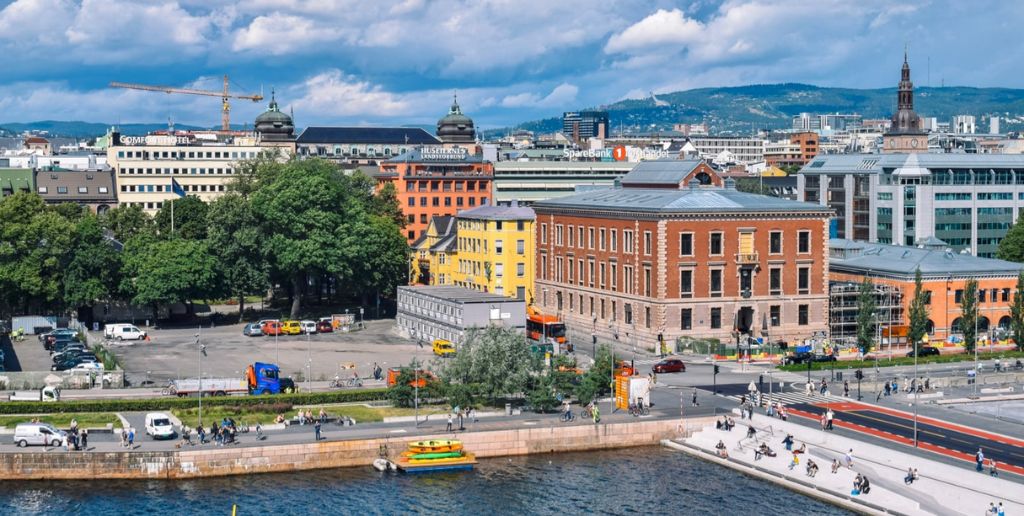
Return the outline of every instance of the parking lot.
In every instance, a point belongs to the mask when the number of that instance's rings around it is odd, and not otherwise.
[[[49,352],[45,350],[36,335],[26,335],[24,341],[13,342],[7,337],[0,338],[0,348],[5,356],[5,367],[7,371],[15,372],[20,371],[49,371],[53,363]]]
[[[256,361],[275,363],[281,367],[282,375],[305,378],[308,355],[312,380],[330,380],[338,373],[350,378],[353,370],[343,368],[352,363],[361,378],[371,377],[373,364],[378,363],[383,369],[409,363],[415,356],[422,362],[429,362],[433,356],[429,346],[420,347],[416,344],[400,338],[394,330],[394,319],[367,321],[365,329],[346,333],[340,332],[311,335],[249,337],[242,335],[243,324],[215,327],[172,329],[147,329],[150,341],[112,342],[108,346],[118,355],[130,384],[141,385],[145,382],[165,383],[167,379],[197,377],[200,355],[195,342],[197,332],[201,343],[206,346],[206,356],[202,357],[203,377],[241,377],[248,365]],[[95,337],[103,338],[101,333],[94,333]]]

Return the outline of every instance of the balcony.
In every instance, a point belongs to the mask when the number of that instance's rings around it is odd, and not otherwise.
[[[755,265],[758,263],[758,255],[757,251],[752,253],[737,253],[735,256],[736,263],[740,264],[744,264]]]

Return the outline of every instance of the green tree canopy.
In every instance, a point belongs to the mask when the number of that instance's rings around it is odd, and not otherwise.
[[[1018,218],[1018,220],[1007,232],[1005,236],[1000,242],[995,256],[999,259],[1021,263],[1024,263],[1024,218]]]
[[[447,358],[439,363],[440,378],[450,384],[476,385],[482,395],[491,400],[528,392],[533,386],[535,376],[541,369],[541,359],[532,353],[524,335],[513,329],[494,326],[471,329],[453,357]]]
[[[1024,351],[1024,271],[1022,271],[1018,277],[1013,299],[1010,307],[1011,311],[1011,331],[1018,350]]]
[[[960,321],[960,329],[964,339],[965,347],[968,352],[972,352],[976,345],[976,325],[978,318],[978,284],[976,280],[971,279],[966,282],[961,298],[960,307],[961,312]]]
[[[878,316],[875,298],[874,286],[870,278],[865,277],[861,284],[857,300],[857,335],[858,345],[861,349],[863,353],[867,353],[871,347],[876,333],[874,327],[875,325],[880,323]]]
[[[120,205],[99,216],[101,226],[112,233],[115,239],[123,243],[135,236],[153,230],[153,220],[138,205]]]
[[[153,219],[160,234],[166,238],[174,237],[192,240],[202,240],[206,238],[207,230],[207,216],[209,209],[208,205],[196,196],[181,197],[165,202]],[[172,209],[173,211],[173,232],[172,229]]]
[[[23,311],[34,309],[59,307],[63,305],[63,289],[64,270],[68,262],[75,226],[55,209],[47,208],[40,197],[34,193],[20,192],[0,200],[0,296],[5,309],[12,312],[16,307]]]
[[[76,225],[70,261],[65,271],[64,292],[64,300],[70,307],[91,307],[97,301],[115,297],[120,280],[121,256],[104,236],[103,230],[96,215],[87,214]]]
[[[914,296],[909,307],[909,312],[908,316],[909,320],[908,339],[912,344],[913,348],[916,353],[924,336],[927,332],[928,318],[928,297],[931,293],[923,291],[921,270],[918,267],[915,271],[915,283]]]
[[[261,249],[261,236],[258,221],[249,202],[237,193],[230,193],[217,199],[210,204],[208,214],[208,242],[212,253],[217,259],[223,282],[223,287],[227,294],[238,298],[240,317],[245,315],[245,295],[260,294],[268,287],[268,278],[267,265]]]
[[[180,302],[188,303],[193,299],[207,297],[218,288],[218,264],[206,242],[182,239],[158,240],[153,237],[143,235],[134,238],[126,245],[123,256],[125,271],[126,291],[130,292],[132,302],[142,306],[153,306],[155,319],[157,305]]]

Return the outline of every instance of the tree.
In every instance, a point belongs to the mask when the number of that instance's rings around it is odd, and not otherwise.
[[[1024,270],[1019,274],[1013,300],[1010,307],[1011,313],[1011,329],[1015,343],[1019,351],[1024,351]]]
[[[397,190],[393,182],[387,182],[381,189],[372,199],[372,213],[382,216],[394,222],[400,229],[406,226],[407,220],[402,210],[397,197]]]
[[[153,221],[138,205],[121,205],[106,212],[99,216],[101,226],[112,233],[115,239],[123,243],[135,236],[153,230]]]
[[[870,278],[865,277],[861,284],[857,301],[857,335],[858,345],[861,349],[862,353],[867,353],[871,348],[875,333],[874,325],[881,322],[878,316],[873,283]]]
[[[180,302],[190,304],[193,299],[204,297],[217,288],[217,262],[205,242],[182,239],[158,240],[151,236],[142,235],[132,239],[126,245],[123,256],[125,271],[126,290],[131,292],[132,303],[152,306],[156,320],[158,306]]]
[[[244,317],[246,295],[261,293],[268,287],[268,278],[267,265],[261,249],[261,235],[257,219],[249,202],[237,193],[229,193],[210,203],[207,215],[207,241],[213,254],[217,259],[223,281],[222,287],[226,294],[237,297],[239,304],[239,318]]]
[[[971,353],[974,349],[976,344],[976,325],[978,318],[977,306],[978,284],[976,280],[970,279],[965,284],[960,304],[961,317],[960,318],[960,329],[963,336],[966,350]]]
[[[71,260],[65,270],[64,289],[64,302],[73,307],[91,307],[97,301],[114,297],[120,280],[120,269],[121,259],[119,254],[105,237],[97,217],[88,213],[76,225],[73,246],[71,250]]]
[[[1008,230],[1005,236],[1000,242],[995,256],[999,259],[1021,263],[1024,262],[1024,218],[1019,218],[1017,222]]]
[[[576,396],[581,404],[586,404],[603,395],[611,392],[612,358],[612,350],[606,345],[601,345],[598,349],[594,362],[590,369],[584,376],[576,390]]]
[[[770,195],[770,188],[764,185],[760,178],[740,178],[736,180],[736,191],[766,195]]]
[[[181,198],[176,198],[164,204],[154,217],[154,221],[160,234],[166,237],[178,237],[190,240],[202,240],[206,238],[207,230],[207,217],[209,209],[208,205],[196,196],[189,196]],[[172,209],[173,211],[173,232],[172,229]]]
[[[62,306],[64,270],[68,262],[74,228],[73,224],[56,210],[47,208],[40,197],[34,193],[20,192],[0,200],[0,303],[6,311],[18,310],[27,313],[34,309],[54,309]]]
[[[261,240],[268,262],[279,275],[288,279],[292,295],[291,318],[297,318],[301,307],[301,301],[307,276],[324,273],[337,275],[344,278],[351,278],[351,262],[346,259],[348,246],[359,245],[341,210],[346,204],[345,192],[338,173],[333,165],[321,160],[292,161],[279,166],[280,170],[272,174],[273,180],[254,191],[251,196],[254,212],[260,221]]]
[[[483,328],[472,328],[467,334],[465,340],[459,347],[456,354],[439,364],[440,378],[449,384],[476,385],[481,395],[493,401],[503,397],[529,392],[534,384],[534,377],[541,368],[540,358],[532,354],[524,336],[514,329],[494,326]]]
[[[920,344],[927,332],[928,318],[928,311],[927,302],[931,292],[924,292],[922,284],[922,275],[919,267],[915,271],[915,281],[914,296],[909,307],[909,311],[908,315],[909,321],[908,338],[912,344],[915,355],[918,351]]]

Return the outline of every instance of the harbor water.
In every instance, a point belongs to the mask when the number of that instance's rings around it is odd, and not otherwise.
[[[610,451],[539,455],[481,460],[476,471],[409,475],[377,472],[368,467],[305,472],[172,481],[7,481],[0,483],[0,514],[7,516],[35,514],[227,515],[236,503],[239,515],[380,514],[525,514],[582,513],[617,514],[849,514],[839,508],[689,456],[658,447]]]

